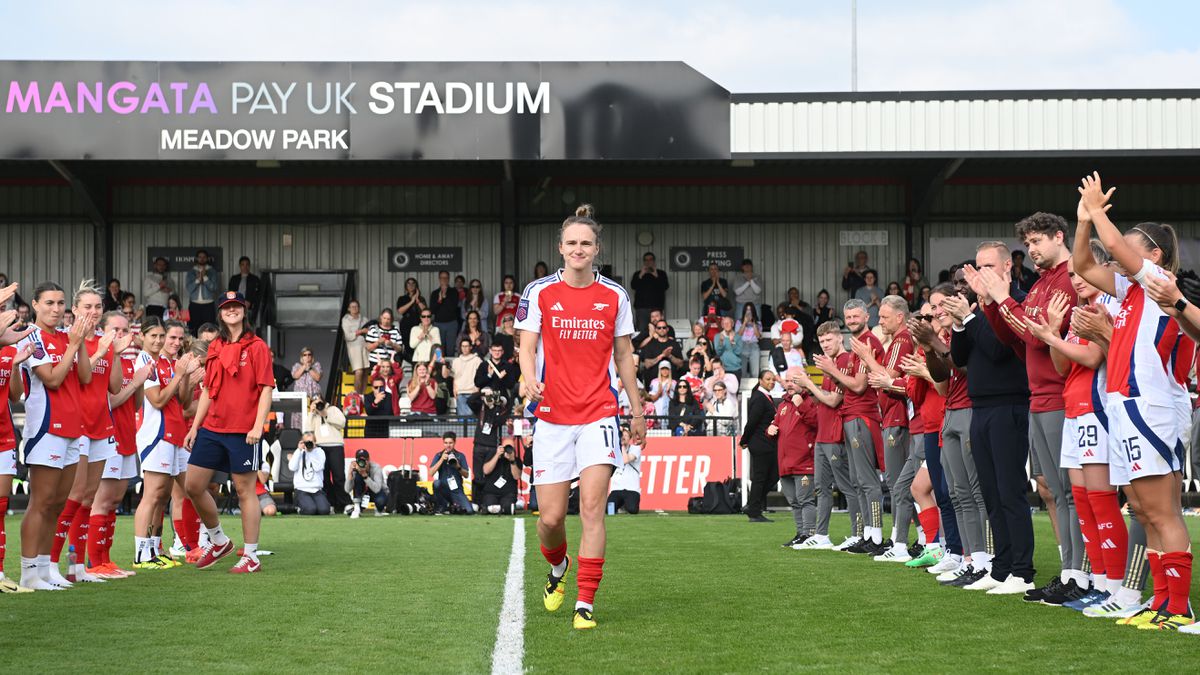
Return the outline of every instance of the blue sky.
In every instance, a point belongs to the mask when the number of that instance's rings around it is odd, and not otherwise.
[[[431,2],[328,0],[210,0],[100,3],[67,0],[42,3],[15,1],[0,4],[0,24],[6,27],[0,59],[193,60],[684,60],[732,91],[841,91],[850,89],[849,0],[644,2],[504,1]],[[1131,0],[985,0],[972,2],[859,0],[859,90],[946,90],[950,89],[1200,87],[1200,2],[1135,2]]]

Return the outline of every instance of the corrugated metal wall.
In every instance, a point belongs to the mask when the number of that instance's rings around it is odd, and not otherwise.
[[[1069,180],[1022,183],[1017,182],[993,184],[951,182],[944,187],[931,213],[933,217],[951,218],[978,215],[994,218],[999,214],[1012,214],[1014,221],[1035,211],[1048,211],[1073,220],[1078,199],[1076,190],[1077,182]],[[1104,182],[1120,187],[1114,198],[1113,218],[1123,213],[1125,218],[1175,220],[1190,218],[1200,212],[1200,191],[1195,183],[1137,182],[1122,182],[1118,177]]]
[[[67,224],[37,223],[33,224],[0,224],[0,271],[7,274],[9,281],[21,284],[20,294],[28,301],[32,301],[32,290],[40,282],[53,281],[68,289],[75,288],[81,279],[95,277],[94,228],[88,223]]]
[[[247,223],[235,225],[224,224],[160,225],[139,223],[115,225],[114,263],[117,276],[127,288],[140,288],[140,280],[145,274],[146,248],[152,246],[222,247],[227,260],[223,276],[232,275],[238,257],[245,255],[252,259],[254,269],[358,269],[358,294],[365,314],[373,315],[385,306],[392,306],[403,286],[405,275],[387,272],[386,249],[390,246],[463,246],[469,270],[465,275],[483,280],[485,292],[491,292],[500,279],[499,225],[482,223],[305,225]],[[436,286],[436,274],[417,272],[416,276],[424,293]],[[178,288],[182,291],[184,270],[175,273]],[[284,235],[291,235],[291,246],[283,246]]]
[[[766,281],[765,298],[773,305],[782,302],[789,286],[797,286],[803,299],[813,302],[820,288],[827,288],[835,301],[846,298],[840,286],[843,269],[858,248],[839,245],[839,232],[843,230],[887,230],[889,246],[866,247],[872,266],[877,268],[885,281],[899,279],[905,263],[904,227],[899,223],[877,223],[854,224],[747,224],[725,225],[676,223],[641,226],[623,224],[607,226],[602,233],[602,263],[613,264],[615,275],[622,276],[627,287],[630,276],[640,268],[641,257],[646,250],[654,251],[661,267],[668,270],[668,251],[671,246],[717,245],[742,246]],[[561,266],[561,257],[557,253],[559,223],[522,228],[520,244],[521,283],[527,282],[537,261],[545,261],[554,269]],[[699,285],[707,276],[707,272],[670,272],[671,287],[668,293],[668,317],[673,318],[696,317],[700,312]],[[654,243],[646,248],[637,244],[637,233],[644,230],[654,234]]]
[[[3,206],[0,216],[8,220],[18,219],[22,217],[37,217],[71,215],[84,217],[83,212],[76,200],[70,187],[63,185],[33,185],[0,185],[0,202]]]
[[[896,100],[732,102],[731,107],[731,149],[733,153],[808,152],[909,152],[1044,151],[1130,149],[1191,149],[1200,145],[1200,99],[1186,98],[1000,98],[969,100]]]

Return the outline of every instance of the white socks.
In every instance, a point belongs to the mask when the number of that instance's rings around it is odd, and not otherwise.
[[[1107,590],[1113,598],[1117,597],[1123,586],[1124,579],[1110,579],[1107,580]]]
[[[155,556],[162,556],[161,541],[161,536],[153,536],[150,538],[152,555]]]
[[[135,555],[134,564],[148,562],[153,556],[151,539],[144,537],[135,537]]]
[[[21,581],[18,585],[35,590],[64,590],[61,588],[51,584],[42,578],[41,576],[37,558],[29,558],[21,557]]]
[[[222,528],[219,523],[216,527],[211,528],[205,527],[210,541],[215,546],[223,546],[230,541],[229,537],[224,533]]]
[[[257,551],[258,546],[257,543],[248,543],[244,543],[244,550],[243,555],[249,558],[255,562],[258,562]]]
[[[1121,606],[1129,607],[1141,604],[1142,600],[1142,596],[1140,591],[1121,586],[1114,596],[1116,600]]]
[[[551,573],[556,577],[561,578],[565,572],[567,567],[567,558],[566,557],[557,565],[552,565],[551,569]]]
[[[593,610],[593,604],[587,603],[581,601],[577,601],[575,605],[575,610],[584,609],[590,612]]]
[[[38,575],[45,581],[53,585],[66,588],[70,588],[73,584],[65,579],[61,574],[58,568],[57,564],[53,563],[49,554],[46,554],[37,556],[36,560]]]
[[[973,552],[971,555],[972,562],[971,563],[973,569],[977,571],[991,571],[991,561],[993,556],[985,552]]]
[[[876,544],[882,543],[882,528],[868,527],[864,527],[864,538],[865,538]]]

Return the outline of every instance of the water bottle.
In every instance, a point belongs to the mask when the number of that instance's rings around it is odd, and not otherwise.
[[[68,574],[66,577],[67,581],[71,582],[75,582],[75,574],[77,557],[76,556],[75,547],[71,544],[68,551]]]

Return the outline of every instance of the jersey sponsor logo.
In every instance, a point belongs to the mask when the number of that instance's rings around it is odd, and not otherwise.
[[[528,300],[524,298],[522,298],[519,303],[515,315],[517,321],[523,321],[527,318],[529,305]]]
[[[556,302],[550,307],[551,311],[564,311],[564,309],[560,302]]]
[[[593,303],[593,311],[602,311],[610,305],[607,303]]]
[[[576,340],[589,341],[598,339],[600,331],[606,330],[607,325],[605,321],[601,319],[567,318],[552,316],[551,321],[551,328],[558,331],[557,338],[564,340]]]

